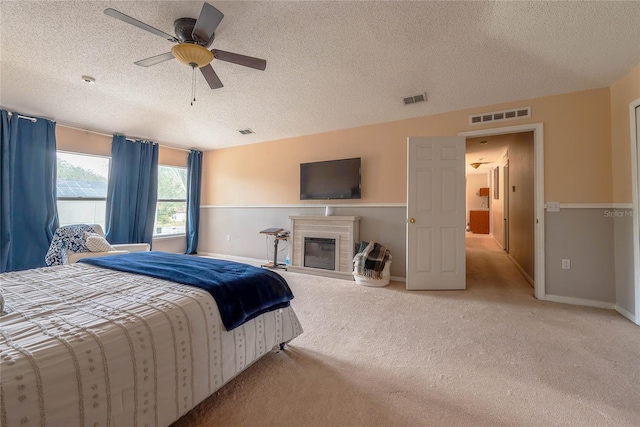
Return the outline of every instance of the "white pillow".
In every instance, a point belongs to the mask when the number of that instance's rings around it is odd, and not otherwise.
[[[104,252],[115,251],[116,249],[109,244],[107,240],[103,237],[97,234],[93,233],[87,233],[86,238],[86,245],[90,252]]]

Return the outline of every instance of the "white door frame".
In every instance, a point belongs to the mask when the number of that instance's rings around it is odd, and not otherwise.
[[[640,217],[640,188],[639,184],[640,152],[640,140],[638,140],[638,128],[640,125],[637,121],[636,108],[640,107],[640,98],[630,103],[630,132],[632,176],[632,202],[633,224],[633,251],[635,302],[634,312],[635,316],[635,323],[640,325]]]
[[[545,282],[545,270],[544,217],[545,211],[544,188],[544,154],[543,123],[528,124],[487,129],[463,132],[458,133],[459,136],[463,136],[468,138],[499,135],[524,132],[533,131],[534,139],[534,206],[536,221],[534,244],[535,248],[534,296],[541,301],[546,299]],[[636,279],[636,290],[639,282]],[[638,298],[638,292],[636,292],[636,298]]]
[[[503,249],[509,254],[509,199],[510,195],[509,172],[509,159],[507,158],[503,163],[502,167],[503,183],[504,192],[503,195]]]

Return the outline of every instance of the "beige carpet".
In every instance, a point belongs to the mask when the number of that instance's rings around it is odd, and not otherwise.
[[[586,308],[535,300],[532,289],[489,236],[470,236],[467,241],[467,291],[407,292],[401,282],[382,288],[366,288],[351,282],[283,272],[296,297],[292,303],[306,331],[282,352],[271,352],[176,423],[175,427],[218,426],[514,426],[615,426],[640,426],[640,328],[612,310]]]

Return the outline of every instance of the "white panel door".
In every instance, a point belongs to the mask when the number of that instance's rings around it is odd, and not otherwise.
[[[411,290],[466,289],[465,257],[465,137],[460,137],[408,137],[407,251],[406,288]]]

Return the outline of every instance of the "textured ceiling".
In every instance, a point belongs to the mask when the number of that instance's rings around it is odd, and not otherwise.
[[[504,135],[498,135],[494,136],[489,136],[470,138],[466,138],[465,163],[465,172],[467,175],[472,174],[485,174],[489,172],[498,165],[503,155],[508,149],[511,142],[509,137]],[[482,163],[477,169],[472,167],[470,164],[476,162]]]
[[[172,43],[103,14],[108,6],[173,35],[173,20],[182,17],[197,18],[203,2],[131,1],[123,2],[1,1],[0,103],[4,108],[51,118],[61,123],[108,133],[151,139],[170,145],[211,149],[271,140],[548,95],[608,86],[640,62],[640,2],[365,2],[267,1],[209,2],[225,14],[212,47],[268,60],[265,72],[215,60],[211,63],[225,86],[211,91],[201,75],[197,75],[197,102],[190,107],[191,69],[173,60],[145,69],[132,62],[171,50]],[[428,93],[428,102],[404,107],[401,98],[423,92]],[[82,74],[96,78],[94,86],[81,82]],[[238,129],[253,128],[255,135],[242,136]]]

